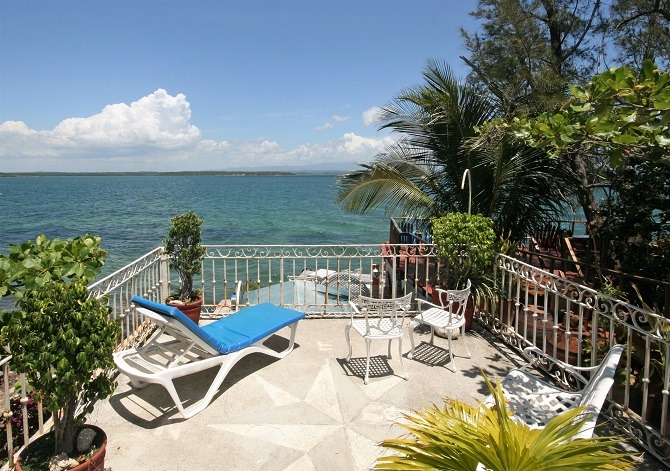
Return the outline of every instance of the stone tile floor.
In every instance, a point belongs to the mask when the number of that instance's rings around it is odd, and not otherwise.
[[[140,390],[132,389],[127,378],[120,374],[116,391],[110,399],[99,404],[90,418],[91,423],[101,426],[108,435],[106,467],[112,471],[139,470],[368,470],[385,450],[377,445],[382,439],[403,435],[403,430],[395,423],[403,414],[449,397],[475,404],[488,394],[480,369],[492,378],[503,378],[509,369],[520,364],[521,358],[492,337],[486,330],[476,326],[466,335],[472,358],[466,358],[461,338],[453,342],[457,369],[455,373],[445,367],[448,361],[447,340],[437,337],[434,346],[429,345],[429,331],[416,335],[417,348],[415,360],[403,359],[410,378],[401,379],[402,369],[398,357],[386,359],[386,342],[373,342],[371,378],[367,385],[362,384],[365,367],[365,345],[363,339],[352,333],[353,359],[346,364],[347,345],[344,335],[345,319],[311,319],[300,322],[296,336],[297,348],[281,361],[261,354],[248,355],[236,365],[207,409],[188,420],[182,419],[164,389],[154,384]],[[203,396],[214,374],[206,371],[181,380],[177,388],[187,402]],[[273,348],[282,349],[288,344],[286,328],[268,341]],[[410,349],[407,333],[402,345],[404,354]],[[658,464],[651,463],[646,469],[660,469]]]

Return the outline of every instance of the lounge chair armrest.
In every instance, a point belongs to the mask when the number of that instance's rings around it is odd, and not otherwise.
[[[552,419],[560,413],[578,406],[582,398],[581,394],[571,393],[566,392],[514,395],[516,394],[505,394],[508,409],[512,414],[513,418],[520,421],[533,428],[540,428],[545,426]],[[488,396],[482,404],[490,408],[496,404],[495,403],[492,396]]]

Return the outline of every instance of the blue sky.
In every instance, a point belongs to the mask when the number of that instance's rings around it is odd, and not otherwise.
[[[459,77],[468,73],[459,56],[464,53],[459,27],[471,30],[477,26],[467,14],[475,8],[475,1],[389,0],[160,1],[138,0],[130,1],[0,0],[0,171],[133,171],[212,170],[275,165],[305,165],[323,162],[368,162],[394,137],[379,131],[373,121],[374,109],[390,102],[400,90],[421,83],[421,72],[429,58],[447,61]]]

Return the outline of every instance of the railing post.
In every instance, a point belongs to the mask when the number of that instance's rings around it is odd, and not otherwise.
[[[160,269],[159,267],[160,278],[159,282],[160,288],[160,298],[158,299],[164,300],[169,296],[170,292],[170,280],[169,261],[169,257],[163,254],[160,258]]]
[[[379,264],[372,264],[372,297],[376,298],[380,298],[380,279]]]

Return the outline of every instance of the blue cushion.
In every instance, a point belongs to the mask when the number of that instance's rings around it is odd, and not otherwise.
[[[267,337],[274,332],[304,318],[306,314],[269,303],[263,303],[242,310],[236,313],[223,318],[202,327],[202,330],[216,338],[235,336],[234,340],[237,344],[235,349],[243,348]]]
[[[269,303],[265,303],[250,307],[201,327],[196,324],[179,310],[178,308],[154,302],[134,295],[131,301],[137,305],[151,310],[167,317],[173,318],[181,323],[195,335],[220,353],[227,354],[244,348],[268,336],[278,330],[304,318],[306,314]]]

